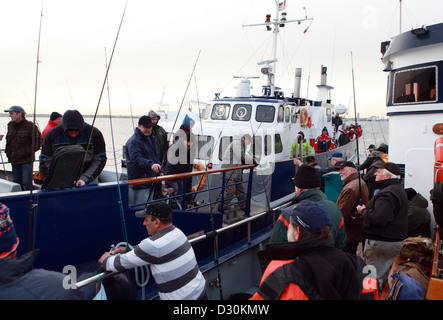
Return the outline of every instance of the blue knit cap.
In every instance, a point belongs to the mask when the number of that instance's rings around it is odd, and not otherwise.
[[[19,243],[19,239],[17,235],[12,221],[9,214],[9,209],[5,204],[0,203],[0,260],[4,259],[16,250]]]
[[[187,115],[185,115],[185,117],[182,123],[182,127],[183,127],[187,130],[185,131],[190,131],[191,122],[192,123],[196,122],[193,119]]]
[[[298,225],[302,228],[314,234],[318,233],[320,228],[325,225],[332,225],[330,214],[328,212],[321,204],[314,202],[306,200],[302,200],[293,208],[282,209],[282,211],[291,216]]]

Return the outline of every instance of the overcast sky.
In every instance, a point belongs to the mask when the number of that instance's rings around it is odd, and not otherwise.
[[[163,109],[177,110],[185,98],[184,109],[193,100],[210,101],[218,91],[223,96],[233,95],[237,81],[233,76],[260,76],[260,69],[257,62],[271,58],[271,32],[267,32],[264,27],[243,27],[243,25],[263,22],[267,13],[275,16],[275,0],[171,0],[165,1],[129,0],[109,74],[109,91],[111,111],[115,115],[145,114],[151,109],[158,109],[161,100]],[[0,0],[0,105],[3,110],[12,105],[20,105],[31,114],[34,108],[38,35],[41,11],[43,7],[36,105],[37,113],[63,112],[74,108],[85,114],[95,114],[106,71],[106,56],[109,61],[126,0],[45,0],[43,4],[37,0]],[[301,94],[315,99],[322,64],[328,67],[328,84],[333,86],[332,103],[353,106],[351,51],[353,55],[357,112],[362,116],[385,116],[386,74],[382,70],[380,43],[399,33],[399,0],[393,0],[287,0],[286,9],[288,20],[309,16],[315,19],[311,22],[287,24],[281,31],[278,48],[277,83],[289,97],[292,93],[294,68],[303,67]],[[402,0],[403,32],[421,24],[433,24],[441,22],[442,0]],[[104,91],[98,114],[109,114],[108,91]],[[259,94],[267,79],[263,77],[253,81],[253,94]],[[198,61],[186,97],[185,92],[198,55]]]

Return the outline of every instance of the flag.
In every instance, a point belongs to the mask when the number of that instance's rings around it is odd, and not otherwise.
[[[286,6],[286,0],[282,1],[284,2],[279,3],[279,11],[281,11],[285,10]]]

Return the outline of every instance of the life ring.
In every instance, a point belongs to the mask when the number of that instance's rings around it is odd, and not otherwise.
[[[306,109],[307,108],[303,108],[301,109],[300,118],[300,122],[302,126],[306,126],[308,123],[308,113]]]
[[[206,184],[207,180],[207,177],[205,173],[202,173],[199,181],[196,185],[192,187],[192,192],[201,191]],[[193,166],[193,168],[199,171],[205,171],[205,167],[199,162],[198,161],[194,161]],[[212,168],[212,164],[211,162],[211,166]],[[209,165],[208,166],[209,168]]]
[[[435,168],[434,175],[435,181],[443,181],[443,137],[440,137],[436,139],[434,146],[435,159],[435,163],[434,168]]]

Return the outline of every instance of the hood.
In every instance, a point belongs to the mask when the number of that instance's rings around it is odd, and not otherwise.
[[[427,199],[424,198],[421,194],[417,193],[410,201],[410,204],[416,206],[424,208],[426,208],[428,207],[428,203]]]
[[[150,110],[148,114],[147,114],[151,119],[155,117],[159,117],[160,120],[161,118],[161,116],[153,110]]]

